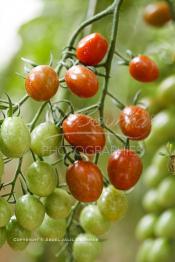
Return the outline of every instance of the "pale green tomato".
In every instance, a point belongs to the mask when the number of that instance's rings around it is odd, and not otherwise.
[[[175,237],[175,209],[171,209],[167,210],[163,213],[161,215],[158,219],[156,224],[155,227],[155,234],[159,237],[174,239]]]
[[[171,246],[168,240],[167,239],[159,238],[160,239],[156,239],[153,243],[152,246],[148,252],[149,252],[148,261],[151,262],[170,262],[174,261],[172,257],[173,254]]]
[[[4,164],[3,159],[1,153],[0,156],[0,182],[1,182],[4,171]]]
[[[149,239],[148,239],[144,241],[139,248],[139,250],[137,254],[136,261],[137,262],[146,262],[150,261],[148,259],[150,250],[154,241],[155,240]]]
[[[23,120],[19,117],[12,116],[14,117],[9,117],[4,120],[2,126],[1,124],[0,137],[0,148],[3,154],[11,158],[19,158],[23,156],[30,148],[30,145],[31,139],[29,131],[26,125]]]
[[[99,209],[96,205],[88,205],[81,211],[80,218],[80,223],[84,230],[88,233],[95,234],[93,235],[99,236],[105,234],[109,229],[111,224],[110,223],[101,213]]]
[[[156,94],[157,100],[160,105],[164,107],[170,106],[171,104],[174,105],[175,103],[175,77],[174,75],[165,79],[158,88],[157,87]]]
[[[35,128],[32,132],[31,135],[31,148],[34,153],[40,156],[48,156],[56,152],[56,150],[58,147],[61,140],[61,134],[60,129],[57,128],[54,123],[48,122],[44,122],[46,123],[42,123],[36,127]]]
[[[147,215],[146,215],[142,218],[141,219],[138,224],[136,230],[136,235],[139,240],[144,240],[148,238],[154,237],[154,230],[157,219],[157,216],[153,214],[149,214]]]
[[[7,236],[6,229],[5,227],[1,227],[0,230],[0,248],[5,244]]]
[[[153,190],[149,190],[145,195],[143,199],[143,202],[142,202],[144,209],[148,212],[159,212],[163,209],[162,208],[159,204],[158,199],[158,191],[155,189],[151,189]]]
[[[100,253],[101,249],[101,244],[97,238],[94,235],[90,234],[82,234],[78,235],[74,242],[73,247],[73,256],[76,262],[95,262],[97,258]]]
[[[0,197],[0,227],[2,227],[6,226],[10,219],[11,215],[11,211],[10,206],[6,200],[4,198]]]
[[[24,250],[27,246],[29,242],[29,239],[31,236],[30,232],[19,225],[15,217],[13,216],[7,226],[7,241],[10,247],[14,249],[15,250]]]
[[[43,205],[40,200],[35,197],[31,195],[25,195],[23,196],[17,200],[15,212],[18,223],[24,228],[30,231],[32,231],[39,227],[42,223],[44,218],[45,212],[44,206]]]
[[[64,236],[66,232],[66,227],[67,227],[65,219],[53,219],[51,218],[47,215],[45,215],[45,217],[41,225],[38,230],[40,235],[43,237],[53,239],[62,239]]]
[[[159,168],[158,167],[156,164],[152,164],[152,165],[148,167],[145,171],[143,175],[145,184],[150,187],[157,187],[162,180],[167,176],[168,172],[168,167],[166,171],[167,172],[165,172]],[[165,159],[163,156],[162,159]]]
[[[47,214],[52,218],[57,219],[62,218],[66,218],[69,214],[74,203],[74,200],[70,194],[69,194],[64,190],[60,188],[56,188],[52,194],[45,199],[45,209]]]
[[[27,185],[30,191],[34,194],[40,196],[45,197],[49,195],[53,192],[55,188],[57,183],[56,179],[56,175],[54,170],[52,166],[45,162],[41,161],[37,161],[33,163],[32,163],[30,167],[28,168],[26,177],[27,183]]]
[[[121,219],[125,214],[128,208],[128,203],[127,198],[124,192],[121,191],[116,189],[112,186],[111,185],[106,188],[104,188],[102,193],[100,197],[97,202],[98,207],[101,213],[110,221],[115,221]]]
[[[170,176],[166,178],[161,182],[161,183],[158,188],[157,198],[159,203],[162,207],[168,208],[169,207],[173,207],[175,204],[175,178],[174,176]]]

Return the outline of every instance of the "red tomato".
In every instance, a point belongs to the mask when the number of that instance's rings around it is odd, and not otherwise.
[[[123,150],[118,150],[114,151],[112,155],[109,157],[107,170],[108,168],[108,175],[112,185],[118,189],[123,190],[127,190],[131,188],[136,184],[139,179],[142,172],[142,164],[141,160],[137,154],[133,151],[132,150],[122,149]]]
[[[77,65],[72,67],[66,72],[65,77],[65,79],[66,83],[70,89],[73,93],[80,97],[87,98],[94,96],[97,93],[98,89],[98,81],[96,75],[92,71],[85,67],[81,65]]]
[[[66,175],[66,180],[69,187],[70,191],[74,197],[78,200],[82,202],[93,202],[97,200],[100,196],[102,192],[103,186],[103,177],[101,172],[99,168],[94,164],[92,162],[79,160],[75,162],[75,163],[68,167]]]
[[[169,4],[164,1],[160,2],[154,3],[147,5],[144,12],[144,19],[147,24],[157,27],[161,27],[165,25],[166,23],[172,19],[171,12]]]
[[[144,55],[140,55],[132,59],[129,65],[129,70],[132,77],[137,80],[141,82],[151,82],[157,80],[159,76],[159,71],[158,67],[154,61],[149,58],[149,57]]]
[[[138,106],[136,106],[130,105],[132,106],[125,107],[123,111],[122,110],[119,116],[119,124],[122,131],[126,136],[132,140],[140,140],[144,139],[150,134],[151,128],[151,118],[148,112],[144,109]]]
[[[105,136],[103,128],[102,128],[96,120],[86,115],[80,114],[70,114],[64,121],[62,126],[64,134],[65,139],[72,145],[76,147],[76,149],[82,152],[89,154],[93,154],[102,151],[105,145]]]
[[[26,78],[25,87],[26,85],[26,90],[29,96],[31,96],[34,100],[41,101],[46,101],[52,98],[56,93],[58,89],[59,85],[59,80],[58,76],[54,70],[50,66],[44,65],[39,65],[41,66],[34,67],[31,71]]]
[[[91,34],[86,36],[82,39],[80,41],[78,44],[76,51],[76,55],[80,62],[81,61],[83,64],[88,65],[97,65],[104,57],[107,51],[108,47],[108,43],[107,41],[101,34],[97,33],[93,33]]]

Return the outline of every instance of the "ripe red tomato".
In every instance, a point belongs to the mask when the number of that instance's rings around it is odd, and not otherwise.
[[[172,19],[171,14],[171,12],[169,4],[164,1],[160,2],[154,3],[147,5],[144,12],[144,19],[147,24],[157,27],[161,27],[165,25],[166,23]]]
[[[65,79],[66,83],[70,89],[73,93],[80,97],[87,98],[94,96],[97,93],[98,89],[98,81],[96,75],[90,70],[84,66],[80,65],[77,65],[72,67],[66,72],[65,77]]]
[[[143,55],[139,55],[139,56],[133,58],[130,63],[129,66],[129,70],[132,77],[137,80],[141,82],[151,82],[157,80],[159,76],[159,69],[156,63],[147,56]]]
[[[107,171],[108,169],[108,175],[112,184],[113,185],[118,189],[123,190],[127,190],[131,188],[136,184],[139,179],[142,172],[142,164],[141,160],[137,154],[134,151],[126,149],[120,149],[122,150],[117,150],[113,152],[113,154],[109,157]]]
[[[103,179],[102,174],[100,170],[96,165],[91,162],[87,161],[80,160],[75,162],[75,163],[68,167],[66,175],[66,180],[69,187],[70,191],[74,197],[78,200],[82,202],[93,202],[97,200],[100,196],[102,192],[103,186]]]
[[[96,120],[86,115],[80,114],[70,114],[64,121],[62,126],[64,134],[65,139],[72,145],[76,147],[76,149],[82,152],[89,154],[93,154],[102,151],[105,145],[105,136],[103,128],[102,128]]]
[[[83,64],[88,65],[97,65],[104,57],[107,51],[108,47],[108,43],[107,41],[101,34],[97,33],[93,33],[91,34],[86,36],[82,39],[80,41],[78,44],[76,51],[76,55],[80,62],[81,61]]]
[[[144,109],[138,106],[130,105],[132,106],[125,107],[123,111],[122,110],[119,116],[119,124],[122,131],[122,132],[132,140],[141,140],[145,138],[150,134],[151,128],[151,118],[148,112]]]
[[[29,96],[31,96],[34,100],[41,101],[46,101],[53,97],[56,93],[58,89],[59,85],[59,80],[58,76],[54,70],[49,66],[45,65],[41,65],[32,69],[31,71],[26,78],[25,87],[26,85],[26,90]]]

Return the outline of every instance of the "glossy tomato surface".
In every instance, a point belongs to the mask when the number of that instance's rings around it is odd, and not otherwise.
[[[107,40],[100,34],[98,33],[93,33],[91,34],[86,36],[82,39],[80,41],[78,44],[76,51],[76,55],[80,62],[81,61],[83,64],[88,65],[97,65],[104,57],[108,49],[108,44]]]
[[[82,202],[93,202],[97,200],[100,196],[103,188],[103,179],[102,174],[99,168],[94,164],[88,161],[87,161],[80,160],[75,162],[75,163],[68,167],[66,175],[66,180],[69,187],[70,191],[74,197],[78,200]]]
[[[125,107],[123,111],[122,110],[119,116],[119,124],[122,131],[129,139],[134,140],[142,140],[146,138],[150,134],[151,130],[151,118],[148,112],[144,109],[138,106],[130,105],[132,106]]]
[[[84,98],[88,98],[93,96],[97,93],[99,85],[98,82],[98,80],[94,72],[84,66],[80,65],[75,65],[68,70],[65,75],[65,80],[67,85],[73,93],[80,97]]]
[[[147,56],[143,55],[139,55],[141,56],[134,57],[131,61],[129,65],[129,70],[131,75],[134,79],[139,81],[142,82],[151,82],[157,80],[159,76],[159,69],[156,63],[151,59]]]
[[[172,16],[171,17],[171,12],[169,4],[165,1],[161,1],[159,2],[150,4],[147,6],[146,7],[144,11],[144,19],[146,23],[152,26],[159,27],[160,27],[164,26],[167,22],[171,20]]]
[[[111,182],[117,189],[126,190],[130,189],[131,188],[136,184],[140,177],[142,172],[142,164],[141,160],[137,154],[134,151],[130,150],[124,149],[122,150],[118,150],[114,151],[112,155],[109,157],[107,171],[108,169],[108,174]]]
[[[105,145],[105,136],[103,128],[102,128],[96,120],[86,115],[80,114],[70,114],[64,121],[62,126],[64,134],[65,139],[73,146],[75,146],[77,150],[88,154],[93,154],[102,151]]]
[[[51,99],[56,93],[58,89],[59,85],[59,79],[57,74],[50,66],[44,65],[39,65],[41,66],[34,67],[28,75],[27,75],[25,83],[26,90],[29,96],[38,101],[46,101]]]

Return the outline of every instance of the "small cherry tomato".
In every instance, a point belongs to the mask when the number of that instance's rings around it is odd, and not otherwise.
[[[2,227],[6,226],[10,219],[11,215],[11,211],[9,203],[4,199],[5,198],[0,197],[0,227]]]
[[[170,105],[174,105],[175,101],[175,77],[174,75],[167,78],[161,82],[160,86],[156,89],[156,96],[157,102],[162,108],[166,108],[170,106]]]
[[[57,74],[50,66],[44,65],[39,65],[41,66],[34,67],[28,75],[27,75],[25,83],[27,94],[35,100],[40,101],[46,101],[51,99],[56,93],[58,89],[59,85],[59,79]]]
[[[158,27],[162,27],[163,26],[172,19],[171,14],[171,12],[170,7],[168,3],[164,1],[159,2],[155,3],[154,3],[147,5],[144,11],[144,19],[146,23],[152,26]]]
[[[164,238],[158,238],[157,240],[156,238],[152,244],[152,245],[148,251],[148,260],[146,261],[155,262],[170,262],[174,261],[173,256],[174,254],[171,242],[168,239]]]
[[[160,212],[162,211],[162,207],[160,205],[158,201],[158,191],[154,189],[152,189],[148,191],[145,195],[143,199],[143,202],[142,202],[144,209],[148,212]]]
[[[122,110],[119,116],[119,124],[122,131],[129,139],[134,140],[142,140],[146,138],[150,133],[151,129],[151,118],[148,112],[144,109],[138,106],[136,106],[130,105],[132,106],[125,107],[123,111]]]
[[[167,208],[175,206],[175,177],[173,176],[168,176],[161,182],[157,190],[157,196],[159,204],[164,208]]]
[[[167,210],[161,214],[157,221],[155,228],[155,232],[156,236],[166,238],[174,239],[175,237],[175,209],[169,209]]]
[[[113,186],[114,185],[117,189],[126,190],[127,190],[131,188],[136,184],[140,177],[142,172],[142,164],[141,160],[137,154],[134,151],[126,149],[122,149],[124,150],[118,150],[114,151],[112,155],[109,157],[107,171],[108,169],[108,175]]]
[[[86,65],[97,65],[104,57],[107,51],[108,47],[108,43],[107,41],[101,34],[97,33],[93,33],[91,34],[86,36],[82,39],[80,41],[78,44],[76,51],[76,55],[80,62],[81,62]]]
[[[65,75],[65,80],[67,85],[73,93],[80,97],[85,98],[89,98],[93,96],[97,93],[99,85],[98,82],[97,78],[94,72],[84,66],[80,65],[75,65],[68,70]]]
[[[139,240],[143,240],[145,239],[154,237],[154,228],[157,221],[157,216],[153,214],[148,214],[143,217],[142,217],[137,226],[136,231],[136,235]]]
[[[151,249],[154,242],[154,240],[152,239],[148,239],[144,241],[139,248],[136,258],[136,262],[146,262],[150,261],[149,258],[150,249]]]
[[[100,196],[102,192],[103,186],[103,179],[102,174],[100,170],[96,165],[91,162],[87,161],[80,160],[78,161],[68,167],[66,175],[66,180],[69,187],[70,191],[74,197],[78,200],[82,202],[93,202],[97,200]]]
[[[129,65],[129,70],[131,75],[134,79],[139,81],[142,82],[151,82],[157,80],[159,76],[159,69],[156,63],[151,59],[147,56],[143,55],[139,55],[141,56],[134,57],[131,61]]]
[[[102,151],[105,145],[105,136],[103,128],[101,127],[97,121],[90,117],[86,115],[80,114],[71,114],[64,120],[63,125],[63,130],[65,139],[73,146],[75,146],[77,150],[81,151],[88,154],[93,154]]]

